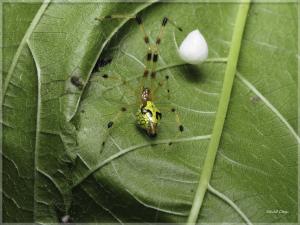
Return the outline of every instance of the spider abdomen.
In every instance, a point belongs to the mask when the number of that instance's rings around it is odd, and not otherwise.
[[[151,137],[155,137],[157,133],[158,129],[158,125],[162,115],[158,109],[152,101],[147,101],[145,105],[141,104],[136,114],[136,121],[138,126],[147,132],[147,134]]]

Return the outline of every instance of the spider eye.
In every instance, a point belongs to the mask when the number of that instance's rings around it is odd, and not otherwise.
[[[156,112],[156,119],[161,119],[162,118],[162,114],[160,112]]]

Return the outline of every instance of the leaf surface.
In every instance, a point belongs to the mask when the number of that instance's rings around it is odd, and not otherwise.
[[[261,223],[285,223],[297,221],[297,146],[299,142],[297,131],[297,41],[297,3],[251,4],[247,17],[238,58],[236,75],[232,86],[224,88],[224,74],[230,64],[229,52],[235,44],[232,39],[238,18],[239,4],[229,3],[142,3],[136,4],[114,3],[84,4],[52,4],[47,7],[29,40],[28,54],[20,57],[19,62],[29,59],[36,78],[30,81],[32,94],[36,95],[34,112],[21,112],[32,120],[31,135],[35,142],[29,149],[35,149],[35,222],[57,222],[65,215],[70,215],[74,222],[186,222],[197,197],[200,175],[207,160],[208,148],[215,130],[216,113],[221,105],[219,101],[227,88],[232,88],[228,109],[222,116],[226,117],[217,151],[216,158],[208,159],[213,163],[212,176],[204,190],[205,196],[195,214],[198,222]],[[156,139],[151,139],[135,126],[135,114],[139,106],[139,95],[147,51],[147,47],[143,40],[144,36],[134,20],[127,19],[95,21],[95,17],[116,14],[134,14],[139,12],[142,17],[150,42],[155,43],[163,16],[167,16],[184,29],[182,33],[169,24],[166,26],[159,48],[159,57],[155,82],[145,83],[154,93],[154,102],[163,114]],[[177,48],[188,32],[198,28],[206,39],[209,47],[209,59],[200,66],[185,65],[178,57]],[[18,156],[9,147],[3,159],[10,154],[13,159]],[[23,136],[12,129],[12,138]],[[98,70],[92,70],[97,61],[102,63]],[[7,138],[7,146],[13,146],[14,141]],[[17,202],[29,202],[17,196]],[[103,67],[103,62],[110,59],[111,63]],[[114,122],[112,128],[107,128],[109,121]],[[10,127],[4,116],[3,125]],[[184,131],[180,132],[178,127],[182,123]],[[172,109],[178,113],[178,119]],[[4,167],[4,173],[10,169]],[[16,117],[12,113],[11,120]],[[19,75],[18,82],[22,81]]]
[[[39,101],[38,106],[36,152],[36,168],[37,172],[35,182],[35,220],[38,222],[59,222],[68,213],[71,206],[72,198],[72,193],[71,186],[72,182],[71,171],[75,159],[71,153],[64,150],[67,148],[72,148],[76,141],[74,137],[75,127],[69,122],[77,109],[78,103],[83,92],[83,88],[86,84],[93,67],[98,57],[101,50],[105,45],[111,35],[115,33],[116,28],[113,26],[101,28],[95,19],[99,15],[121,8],[123,4],[55,4],[50,4],[34,32],[29,41],[29,45],[35,60],[38,72],[38,97]],[[126,9],[134,11],[147,4],[132,4]],[[77,86],[72,79],[77,79],[81,83]]]
[[[24,37],[30,35],[29,26],[40,6],[38,3],[33,4],[17,3],[5,3],[2,7],[4,17],[3,22],[3,40],[2,53],[4,57],[2,62],[3,70],[2,76],[3,86],[1,90],[2,111],[3,115],[2,121],[3,129],[3,150],[2,154],[3,164],[3,219],[7,222],[33,222],[33,218],[34,192],[33,188],[34,184],[34,155],[35,143],[36,111],[37,104],[36,93],[36,70],[32,56],[29,50]],[[18,61],[21,57],[23,60]]]

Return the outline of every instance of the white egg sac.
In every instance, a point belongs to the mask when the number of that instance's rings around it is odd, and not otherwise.
[[[208,46],[206,41],[202,34],[201,34],[199,30],[195,30],[191,32],[190,32],[185,39],[184,39],[179,48],[179,54],[182,60],[190,64],[199,64],[206,60],[208,56]]]

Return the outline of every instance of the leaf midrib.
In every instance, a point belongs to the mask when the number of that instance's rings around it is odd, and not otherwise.
[[[206,157],[204,163],[197,189],[189,216],[186,224],[196,224],[206,191],[207,191],[209,183],[211,177],[218,148],[225,120],[230,99],[231,92],[236,71],[239,55],[243,34],[244,29],[250,4],[250,0],[246,0],[241,3],[240,4],[237,15],[232,37],[231,46],[229,53],[227,66],[226,67],[222,90],[221,93],[215,121],[212,134],[212,137],[209,144]]]

